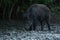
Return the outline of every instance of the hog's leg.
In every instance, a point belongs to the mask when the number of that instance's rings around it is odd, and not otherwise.
[[[50,28],[50,24],[49,19],[46,19],[47,27],[48,25],[48,30],[52,30]]]
[[[36,28],[37,23],[36,25],[37,21],[35,18],[32,18],[32,23],[29,29],[30,30],[35,30]]]
[[[40,16],[39,15],[38,19],[40,23],[41,27],[41,31],[43,31],[43,30],[44,22],[43,24],[44,20],[44,18],[42,21]]]
[[[36,28],[36,24],[37,26],[36,21],[38,20],[34,19],[33,20],[33,27],[32,27],[34,31]]]
[[[44,27],[43,22],[44,21],[40,21],[41,27],[41,31],[43,31],[43,25]]]
[[[37,18],[35,17],[33,17],[32,22],[32,29],[35,30],[37,25]]]

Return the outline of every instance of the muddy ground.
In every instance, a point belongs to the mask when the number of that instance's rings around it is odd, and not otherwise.
[[[40,26],[37,26],[36,31],[31,30],[33,31],[26,31],[24,28],[24,27],[23,23],[19,22],[14,22],[16,21],[8,22],[6,21],[2,22],[1,20],[0,25],[0,40],[60,40],[60,25],[58,24],[51,24],[51,30],[50,32],[45,24],[44,31],[40,31]],[[29,28],[29,27],[28,26],[28,28]]]

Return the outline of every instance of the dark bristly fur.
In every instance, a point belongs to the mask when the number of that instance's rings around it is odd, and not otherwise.
[[[30,26],[30,29],[34,28],[32,29],[35,30],[37,25],[37,22],[40,22],[41,26],[41,30],[43,30],[43,26],[44,22],[45,21],[48,26],[49,31],[50,29],[50,24],[49,23],[50,19],[50,15],[51,13],[49,9],[46,5],[40,4],[35,4],[31,5],[23,15],[24,19],[26,19],[26,18],[30,20],[31,18],[32,22],[32,26]]]

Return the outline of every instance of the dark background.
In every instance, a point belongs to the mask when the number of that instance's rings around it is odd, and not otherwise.
[[[0,40],[22,40],[20,39],[26,40],[30,39],[31,40],[33,39],[34,40],[34,39],[39,40],[60,40],[60,0],[0,0]],[[50,20],[51,24],[55,24],[50,26],[52,31],[48,31],[48,27],[44,26],[44,30],[42,31],[40,31],[40,26],[37,26],[37,29],[39,29],[39,31],[33,31],[29,32],[31,31],[26,31],[24,28],[26,27],[28,29],[30,24],[27,23],[25,27],[24,25],[23,18],[22,19],[22,14],[27,10],[30,5],[38,3],[41,4],[45,4],[48,8],[49,6],[49,10],[50,9],[52,13],[51,14],[51,22]]]
[[[51,14],[51,23],[55,24],[59,24],[60,22],[60,0],[0,0],[0,25],[1,27],[5,27],[5,29],[7,25],[8,27],[12,25],[12,23],[14,27],[15,26],[23,25],[22,21],[23,23],[22,18],[23,20],[22,15],[26,10],[27,10],[30,5],[38,3],[41,4],[45,4],[48,8],[49,6],[49,10],[50,9],[52,13]]]

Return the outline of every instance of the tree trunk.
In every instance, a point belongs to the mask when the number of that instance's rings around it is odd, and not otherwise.
[[[18,13],[20,9],[19,5],[17,8],[16,15],[18,20]]]
[[[11,4],[9,2],[8,10],[7,14],[8,13],[7,17],[8,15],[8,21],[9,19],[10,14],[9,13],[11,8]]]
[[[6,3],[3,11],[3,19],[5,19],[5,16],[7,4]]]
[[[16,13],[16,16],[19,11],[20,7],[18,5]]]
[[[15,4],[13,4],[10,11],[9,16],[9,22],[11,20],[11,16],[13,9],[13,8]]]

